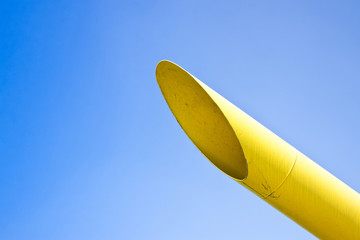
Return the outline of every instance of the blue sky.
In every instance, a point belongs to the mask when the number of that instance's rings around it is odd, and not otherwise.
[[[357,191],[360,191],[358,150],[360,145],[360,93],[360,18],[358,1],[117,1],[113,0],[93,1],[49,1],[1,0],[0,8],[0,239],[69,239],[230,239],[312,239],[311,235],[269,205],[213,167],[201,154],[182,131],[165,103],[155,80],[155,66],[160,60],[167,59],[177,63]]]

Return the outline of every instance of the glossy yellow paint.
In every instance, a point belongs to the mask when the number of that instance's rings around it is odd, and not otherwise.
[[[255,120],[180,67],[170,61],[161,61],[158,65],[156,71],[156,77],[160,88],[173,114],[185,132],[202,153],[218,168],[233,179],[246,187],[270,204],[316,236],[323,239],[360,239],[360,195],[352,189],[301,153]]]

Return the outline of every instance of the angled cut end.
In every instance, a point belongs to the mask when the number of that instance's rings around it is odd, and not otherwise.
[[[167,61],[161,61],[156,68],[156,76],[159,86],[166,101],[175,117],[185,132],[202,153],[218,168],[226,174],[237,180],[242,180],[246,178],[247,174],[247,165],[242,148],[234,131],[221,109],[205,89],[199,84],[198,80],[174,63]]]

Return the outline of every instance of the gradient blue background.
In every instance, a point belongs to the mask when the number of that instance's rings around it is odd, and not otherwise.
[[[166,105],[155,80],[155,68],[158,61],[168,59],[180,65],[353,188],[360,192],[359,126],[360,120],[360,18],[358,1],[169,1],[162,0],[146,1],[28,1],[2,0],[0,4],[0,240],[45,239],[172,239],[313,239],[311,235],[250,192],[220,172],[207,161],[182,131]]]

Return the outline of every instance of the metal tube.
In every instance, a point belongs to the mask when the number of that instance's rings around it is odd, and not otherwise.
[[[162,61],[157,65],[156,76],[161,91],[173,114],[185,132],[202,153],[220,170],[253,192],[280,211],[316,236],[323,239],[360,239],[360,195],[355,191],[315,163],[262,125],[197,79],[180,67],[168,61]]]

